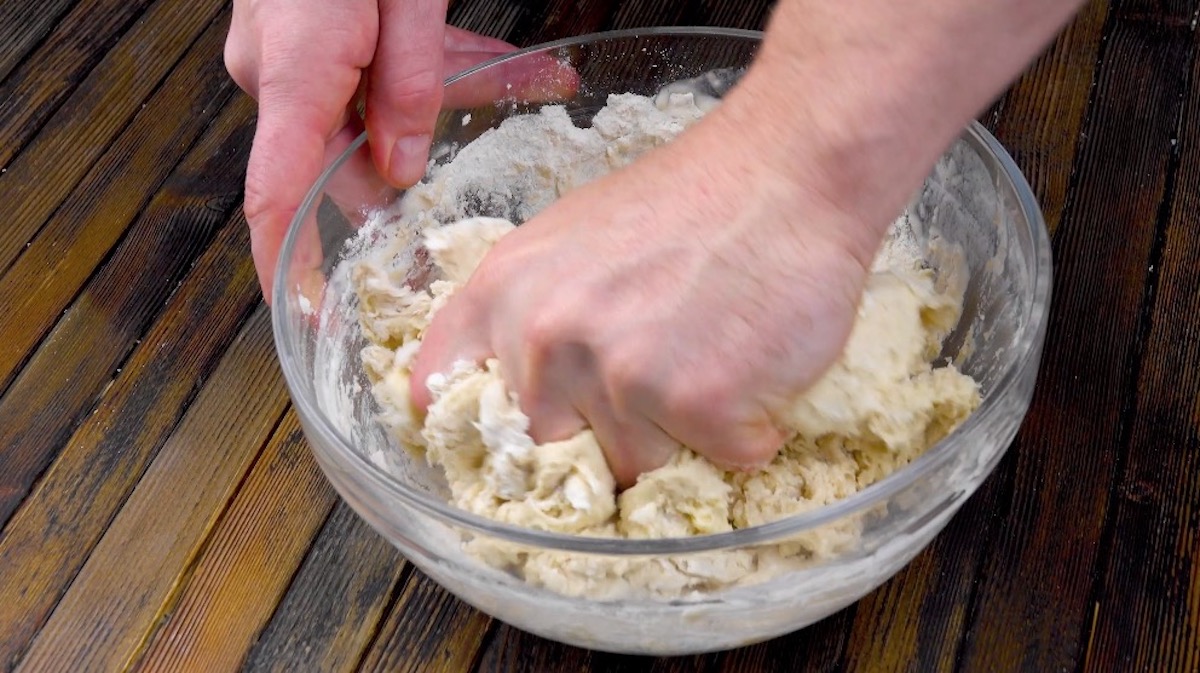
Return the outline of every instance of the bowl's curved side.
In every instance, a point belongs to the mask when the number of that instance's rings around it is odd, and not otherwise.
[[[350,506],[425,572],[467,602],[507,622],[560,641],[605,650],[651,654],[676,654],[729,648],[801,628],[856,601],[897,572],[937,534],[998,463],[1014,437],[1031,400],[1046,329],[1051,283],[1050,240],[1033,194],[1010,156],[983,127],[974,123],[959,142],[979,159],[997,196],[994,244],[1012,253],[996,267],[1023,278],[1011,295],[1012,348],[994,369],[983,406],[959,428],[914,463],[848,499],[816,511],[755,528],[696,538],[657,540],[587,539],[516,528],[460,511],[428,493],[401,482],[355,448],[348,434],[323,409],[316,389],[322,363],[315,354],[319,327],[292,271],[298,240],[325,225],[320,212],[328,187],[354,154],[364,151],[365,137],[360,137],[326,171],[308,195],[286,237],[275,282],[273,329],[284,375],[305,432],[323,471]],[[562,596],[472,560],[463,551],[464,539],[493,539],[534,549],[623,558],[690,554],[769,545],[861,517],[870,517],[860,545],[842,557],[751,586],[735,586],[717,595],[669,602],[654,599],[599,602]],[[521,57],[567,51],[565,58],[579,58],[575,48],[595,40],[640,40],[651,34],[678,39],[756,41],[758,32],[682,28],[652,31],[627,31],[574,38],[500,57],[451,79],[455,81]],[[996,295],[994,310],[1005,310],[1003,292]],[[662,634],[687,631],[687,638],[664,638]]]

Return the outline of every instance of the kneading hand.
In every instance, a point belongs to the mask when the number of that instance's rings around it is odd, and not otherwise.
[[[629,485],[641,473],[662,465],[680,443],[726,467],[751,468],[771,460],[783,441],[772,420],[779,408],[814,382],[838,358],[853,324],[867,269],[886,230],[942,152],[975,114],[1015,76],[1071,14],[1081,0],[962,0],[950,8],[939,0],[881,3],[871,0],[781,0],[755,65],[719,108],[680,136],[627,168],[568,194],[498,243],[430,325],[414,365],[410,393],[419,408],[430,404],[427,376],[450,370],[456,361],[496,357],[539,442],[562,439],[589,425],[594,431],[620,484]]]
[[[423,383],[431,373],[448,371],[457,359],[499,358],[504,379],[531,420],[530,434],[539,442],[565,439],[587,426],[593,429],[620,484],[629,485],[642,472],[663,464],[681,443],[730,468],[755,468],[770,460],[784,441],[772,421],[772,411],[791,394],[812,383],[836,359],[852,324],[865,273],[864,258],[843,235],[851,223],[820,195],[784,182],[756,155],[730,147],[720,139],[733,131],[718,110],[676,141],[624,170],[574,191],[504,238],[489,253],[468,282],[437,315],[425,336],[413,372],[413,399],[423,408],[431,400]]]

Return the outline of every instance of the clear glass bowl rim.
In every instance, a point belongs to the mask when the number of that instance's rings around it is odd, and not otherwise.
[[[1033,251],[1033,292],[1027,307],[1029,322],[1016,347],[1017,355],[1006,365],[993,390],[961,425],[913,462],[850,497],[827,506],[762,525],[722,533],[684,538],[649,539],[595,538],[555,533],[513,526],[475,515],[406,485],[351,448],[349,440],[338,431],[317,405],[312,377],[304,374],[289,329],[291,307],[287,300],[287,281],[293,249],[306,214],[315,207],[327,181],[367,140],[364,132],[322,173],[295,214],[282,245],[274,282],[272,324],[282,370],[297,409],[310,431],[321,434],[324,445],[331,448],[336,463],[365,477],[377,489],[445,523],[462,527],[473,532],[537,548],[574,552],[625,556],[683,554],[760,545],[815,529],[888,500],[942,465],[996,415],[1008,410],[1001,404],[1029,368],[1038,366],[1034,347],[1048,317],[1052,270],[1049,234],[1032,189],[1008,152],[981,124],[974,120],[963,132],[993,155],[1018,197],[1018,205],[1030,228]],[[536,53],[609,40],[645,37],[720,37],[762,41],[762,31],[712,27],[679,26],[597,32],[540,44],[492,58],[446,79],[447,86],[495,65]]]

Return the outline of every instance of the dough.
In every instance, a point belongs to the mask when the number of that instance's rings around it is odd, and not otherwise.
[[[587,129],[575,126],[561,106],[511,118],[466,147],[402,199],[395,223],[405,244],[419,231],[435,272],[427,290],[410,287],[405,266],[383,256],[358,265],[353,272],[363,332],[371,343],[361,354],[380,418],[402,445],[444,470],[456,506],[490,519],[539,530],[596,537],[659,538],[713,534],[767,523],[843,499],[907,464],[959,424],[980,403],[978,385],[951,365],[933,367],[943,339],[958,321],[962,302],[923,265],[900,220],[875,262],[846,351],[826,375],[793,403],[785,419],[790,440],[769,467],[753,473],[726,472],[687,449],[619,495],[599,444],[589,430],[563,442],[538,445],[527,435],[528,420],[502,382],[496,361],[460,365],[448,375],[430,378],[434,401],[422,423],[409,400],[409,365],[432,315],[465,280],[495,242],[565,192],[629,162],[652,147],[667,142],[704,114],[691,93],[674,91],[653,99],[630,94],[612,96]],[[856,542],[861,520],[851,518],[778,544],[754,549],[658,558],[601,558],[519,548],[494,540],[477,539],[467,546],[479,559],[560,593],[610,599],[634,592],[676,597],[759,580],[835,554]]]

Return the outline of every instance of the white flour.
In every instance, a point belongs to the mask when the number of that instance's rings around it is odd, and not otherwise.
[[[931,367],[945,334],[956,324],[961,308],[961,283],[948,283],[921,267],[919,253],[901,218],[877,258],[847,350],[827,375],[796,401],[788,420],[791,440],[772,465],[755,474],[725,473],[692,452],[683,449],[669,465],[642,476],[637,485],[618,495],[599,446],[589,431],[564,442],[537,446],[527,435],[528,420],[500,381],[494,362],[462,367],[430,384],[436,401],[424,420],[409,408],[408,365],[431,318],[501,236],[570,190],[629,163],[648,150],[671,140],[712,107],[713,101],[676,88],[654,98],[614,95],[586,129],[574,125],[563,107],[545,107],[537,114],[512,117],[464,148],[369,227],[378,249],[350,272],[360,325],[370,343],[361,356],[382,423],[405,448],[421,453],[445,476],[454,505],[495,520],[544,530],[601,537],[661,538],[713,533],[757,525],[820,507],[852,494],[911,461],[962,421],[980,402],[975,382],[951,367]],[[611,559],[574,557],[560,552],[531,552],[494,541],[476,540],[469,550],[487,563],[564,594],[609,598],[636,592],[672,597],[765,579],[837,553],[856,539],[860,522],[853,519],[790,541],[755,550],[712,552],[681,559]],[[414,263],[425,252],[434,259],[429,282],[413,271]]]

